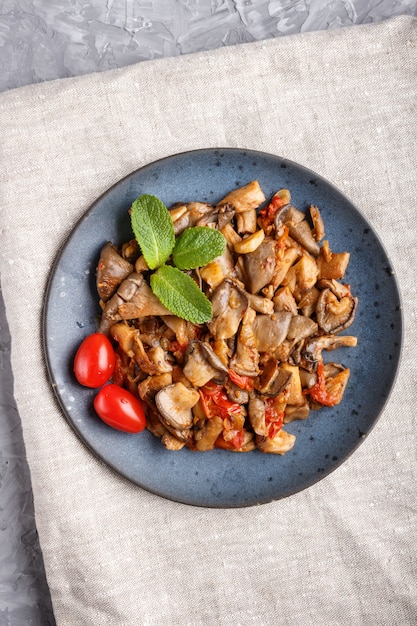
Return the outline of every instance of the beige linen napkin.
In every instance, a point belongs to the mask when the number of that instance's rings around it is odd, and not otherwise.
[[[415,265],[417,174],[417,20],[398,18],[376,25],[309,34],[236,46],[206,53],[144,63],[116,71],[57,81],[12,91],[0,96],[1,168],[1,278],[11,332],[15,386],[33,484],[37,523],[58,625],[259,625],[412,624],[416,618],[416,362],[412,348],[416,339],[416,270]],[[102,192],[132,170],[161,157],[186,150],[215,146],[233,146],[275,153],[304,164],[336,183],[361,209],[382,238],[392,260],[401,286],[405,321],[405,348],[396,387],[376,428],[352,457],[338,470],[308,490],[281,501],[247,509],[211,510],[178,504],[152,495],[124,480],[90,454],[70,428],[56,404],[46,376],[40,338],[40,316],[47,276],[55,256],[79,217]]]

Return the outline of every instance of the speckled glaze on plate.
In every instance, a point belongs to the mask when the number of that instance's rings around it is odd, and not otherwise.
[[[109,466],[138,485],[160,496],[187,504],[210,507],[240,507],[264,503],[294,494],[326,476],[343,462],[365,438],[380,415],[394,382],[400,356],[402,337],[402,315],[397,285],[389,259],[372,227],[346,197],[322,177],[295,163],[280,157],[254,151],[231,149],[206,149],[171,156],[146,166],[124,178],[95,202],[76,226],[58,257],[51,274],[44,309],[44,345],[47,364],[54,390],[68,421],[88,447]],[[334,252],[351,251],[351,258],[345,279],[359,299],[359,309],[354,325],[344,333],[358,336],[358,347],[341,349],[324,356],[326,360],[340,362],[351,369],[351,377],[341,405],[312,412],[308,420],[293,422],[284,428],[297,436],[294,448],[284,456],[262,454],[258,451],[242,454],[218,450],[199,454],[186,449],[176,452],[167,451],[156,437],[146,431],[136,435],[125,434],[109,428],[95,414],[92,404],[96,391],[84,388],[77,384],[72,373],[72,362],[76,349],[85,336],[95,331],[99,309],[95,286],[95,269],[101,247],[107,240],[120,244],[132,237],[128,212],[131,202],[142,193],[157,195],[168,206],[175,202],[200,201],[217,202],[229,191],[257,178],[267,198],[281,187],[290,188],[293,204],[302,211],[313,203],[321,208],[328,239]]]

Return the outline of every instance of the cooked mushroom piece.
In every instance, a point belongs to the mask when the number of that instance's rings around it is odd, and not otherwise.
[[[337,280],[343,278],[344,275],[350,260],[350,253],[346,252],[338,253],[333,253],[325,241],[320,251],[320,253],[317,259],[317,264],[319,272],[318,279],[333,279]]]
[[[310,214],[313,224],[313,236],[316,241],[320,241],[324,237],[325,233],[324,228],[324,223],[320,211],[317,206],[311,204],[310,209]]]
[[[180,440],[170,432],[166,431],[161,437],[161,441],[164,446],[167,450],[176,451],[180,450],[184,447],[186,442]]]
[[[271,358],[266,363],[262,372],[259,377],[256,388],[263,395],[272,396],[276,396],[286,389],[290,384],[292,376],[292,372],[285,370],[279,366],[279,362],[275,359]]]
[[[142,283],[133,296],[128,302],[122,304],[118,307],[118,311],[122,319],[135,319],[147,316],[170,315],[171,313],[154,294],[145,280]]]
[[[314,286],[304,294],[298,304],[298,308],[304,316],[309,317],[313,314],[315,310],[318,297],[320,293],[318,289]]]
[[[180,382],[168,386],[159,391],[155,397],[155,402],[158,410],[165,423],[175,429],[180,430],[188,429],[192,426],[193,420],[193,414],[191,409],[196,405],[200,398],[198,391],[186,387]]]
[[[224,280],[216,289],[211,298],[213,310],[213,319],[208,325],[210,331],[215,339],[228,339],[236,334],[244,314],[248,306],[248,301],[244,292],[240,289],[230,280]]]
[[[170,208],[170,212],[174,227],[174,231],[176,236],[180,234],[187,228],[194,226],[207,215],[212,214],[213,210],[213,206],[206,203],[194,202],[186,204],[177,204]]]
[[[230,251],[227,247],[223,254],[201,268],[199,272],[202,279],[207,282],[212,289],[216,289],[217,286],[221,284],[224,279],[234,274],[234,262]]]
[[[280,312],[276,312],[271,315],[256,315],[253,325],[253,330],[259,352],[273,352],[275,348],[281,344],[287,336],[292,317],[291,313],[284,311]]]
[[[281,368],[285,371],[291,373],[291,377],[288,385],[286,389],[287,394],[286,397],[287,404],[299,406],[305,403],[305,399],[303,393],[300,376],[300,368],[295,365],[291,365],[288,363],[282,363]]]
[[[291,312],[296,317],[298,313],[298,307],[293,295],[288,287],[281,287],[276,293],[273,298],[274,308],[275,311],[284,311]]]
[[[230,368],[234,370],[237,374],[247,376],[254,377],[259,374],[259,353],[257,347],[258,343],[254,333],[253,325],[256,317],[256,312],[252,309],[248,308],[243,318],[237,341],[236,349],[236,353],[230,361]]]
[[[320,247],[315,240],[311,229],[306,219],[304,219],[295,225],[293,222],[286,222],[289,228],[289,232],[290,236],[302,246],[311,254],[316,257],[320,254]]]
[[[349,293],[339,299],[329,288],[323,290],[319,295],[316,306],[316,311],[317,321],[320,327],[327,333],[338,333],[347,328],[353,323],[358,302],[357,298],[352,297]]]
[[[107,301],[102,314],[100,325],[98,331],[104,334],[107,334],[114,323],[123,319],[130,319],[128,318],[123,318],[119,309],[120,306],[124,305],[131,300],[137,292],[143,281],[143,275],[132,272],[128,277],[124,279],[113,296]]]
[[[255,209],[247,211],[237,214],[236,219],[237,225],[237,229],[238,233],[242,234],[249,233],[254,233],[257,228],[257,214]]]
[[[230,379],[227,379],[224,384],[224,387],[228,397],[231,401],[240,405],[247,404],[249,397],[248,391],[239,387],[235,384],[230,381]]]
[[[287,339],[292,340],[296,343],[304,339],[317,333],[318,329],[318,324],[308,317],[301,315],[296,315],[291,317],[287,335]]]
[[[119,255],[114,246],[108,241],[103,247],[101,251],[97,268],[96,281],[98,295],[103,302],[107,302],[115,292],[118,287],[122,282],[133,270],[133,265]]]
[[[310,412],[310,408],[308,402],[306,402],[300,406],[287,405],[285,409],[284,420],[285,424],[289,423],[295,420],[304,420],[308,418]]]
[[[153,376],[149,376],[142,381],[138,385],[138,391],[139,395],[142,400],[152,401],[158,391],[172,384],[172,372],[165,372]]]
[[[268,433],[268,429],[266,424],[265,407],[265,403],[255,391],[251,391],[249,395],[248,411],[248,415],[250,423],[255,433],[262,436],[266,437]]]
[[[205,420],[202,426],[195,426],[194,431],[195,443],[197,451],[205,451],[213,449],[217,439],[223,430],[223,419],[219,416],[214,415],[212,418]]]
[[[274,218],[274,224],[276,236],[278,236],[285,220],[289,212],[292,208],[291,204],[288,203],[283,206],[275,213]]]
[[[274,311],[274,304],[272,300],[260,295],[246,293],[249,305],[251,308],[260,313],[268,315],[272,315]]]
[[[227,377],[228,373],[227,369],[219,357],[215,354],[210,345],[198,340],[193,340],[190,343],[185,354],[186,359],[186,363],[183,369],[183,373],[192,384],[196,387],[202,387],[210,380],[214,379],[222,381]]]
[[[350,376],[350,369],[337,364],[331,363],[324,366],[326,392],[334,398],[334,405],[338,405],[342,401],[345,389]]]
[[[320,336],[313,337],[306,340],[302,354],[303,363],[303,367],[311,371],[316,371],[318,363],[321,359],[322,350],[331,351],[341,347],[355,347],[357,344],[357,337],[355,336],[327,334]]]
[[[219,207],[225,204],[231,204],[235,209],[237,213],[244,212],[253,209],[257,209],[266,199],[264,193],[263,193],[258,181],[255,180],[242,187],[239,188],[232,191],[223,198],[218,204]]]
[[[293,448],[296,439],[295,435],[288,433],[281,429],[273,439],[264,436],[264,437],[257,435],[256,440],[257,446],[260,451],[266,453],[270,453],[283,455],[284,454]]]
[[[228,223],[229,225],[235,214],[235,208],[230,204],[224,204],[218,207],[218,227],[221,231]]]
[[[258,293],[266,285],[272,281],[274,274],[276,262],[276,242],[272,239],[265,238],[255,251],[248,253],[244,255],[244,268],[248,290],[252,294]]]

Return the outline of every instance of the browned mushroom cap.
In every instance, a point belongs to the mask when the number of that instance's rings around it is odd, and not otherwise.
[[[316,306],[316,315],[319,326],[327,333],[338,333],[347,328],[352,324],[354,320],[358,302],[357,298],[352,297],[349,292],[339,299],[330,288],[322,290],[318,298]]]
[[[109,241],[103,247],[101,251],[96,274],[96,282],[98,294],[103,302],[107,302],[122,282],[133,270],[133,265],[124,259],[116,250]]]
[[[268,437],[256,436],[256,444],[258,449],[262,452],[267,453],[278,454],[282,455],[291,450],[295,443],[296,438],[295,435],[288,433],[284,430],[280,430],[276,436],[272,440]]]
[[[336,336],[329,333],[328,335],[316,336],[306,340],[302,354],[303,362],[303,366],[310,371],[315,371],[320,360],[321,360],[322,350],[331,351],[341,347],[355,347],[357,344],[357,336],[340,335]]]
[[[291,313],[286,311],[274,312],[271,316],[267,315],[257,315],[253,323],[253,331],[259,352],[273,352],[273,349],[281,344],[287,336],[292,317]]]
[[[200,398],[199,394],[196,390],[188,388],[180,382],[168,386],[159,391],[155,397],[155,402],[163,421],[166,425],[178,430],[188,429],[192,426],[193,420],[192,407],[196,405]]]
[[[217,380],[224,380],[228,375],[228,371],[222,361],[214,352],[209,344],[196,340],[190,342],[185,354],[186,363],[183,369],[183,373],[192,384],[196,387],[201,387],[214,378]]]
[[[271,282],[274,275],[276,260],[276,241],[267,238],[259,245],[257,249],[244,255],[244,268],[248,290],[252,294],[259,292],[264,286]]]

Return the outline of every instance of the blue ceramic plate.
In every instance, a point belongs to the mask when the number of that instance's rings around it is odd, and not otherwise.
[[[51,274],[44,311],[44,342],[47,363],[54,390],[69,422],[91,451],[116,471],[138,485],[156,494],[183,503],[211,507],[238,507],[264,503],[294,494],[321,479],[340,465],[366,437],[383,409],[395,379],[402,339],[402,320],[399,295],[391,264],[377,236],[368,222],[344,195],[317,174],[286,159],[258,152],[233,149],[207,149],[172,156],[146,166],[124,178],[95,202],[76,226],[59,255]],[[85,336],[95,331],[99,309],[95,286],[95,269],[102,245],[109,240],[119,244],[131,238],[128,210],[133,200],[143,193],[156,195],[168,206],[177,201],[218,201],[229,191],[257,178],[267,198],[281,187],[290,188],[293,204],[302,211],[312,204],[319,205],[325,222],[326,234],[334,251],[351,251],[351,258],[346,277],[359,301],[359,309],[355,323],[346,333],[358,336],[358,348],[344,348],[331,354],[331,359],[351,368],[351,377],[341,405],[312,413],[308,420],[290,423],[285,429],[297,436],[295,447],[283,457],[255,452],[243,454],[217,450],[200,454],[186,449],[176,452],[167,451],[156,437],[146,431],[136,435],[125,434],[109,428],[95,415],[92,405],[95,392],[77,385],[72,373],[72,362],[77,347]]]

